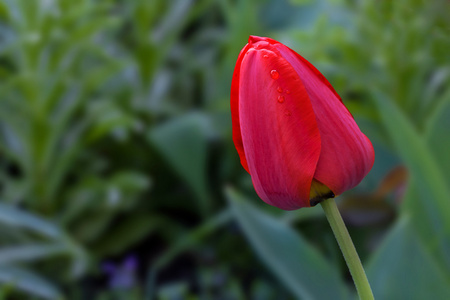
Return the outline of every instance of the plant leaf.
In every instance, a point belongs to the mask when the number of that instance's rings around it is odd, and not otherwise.
[[[96,252],[101,254],[102,256],[111,255],[118,255],[124,252],[128,248],[132,247],[135,243],[142,240],[158,227],[160,225],[160,221],[158,218],[147,213],[141,213],[132,215],[107,232],[103,238],[99,241]]]
[[[0,203],[0,222],[18,228],[23,228],[37,232],[45,236],[56,239],[61,238],[62,234],[59,228],[53,224],[47,221],[36,216],[21,210],[11,205]]]
[[[339,275],[338,269],[326,260],[319,252],[292,229],[282,222],[266,214],[243,200],[243,197],[231,189],[227,189],[226,193],[229,200],[235,217],[241,226],[248,240],[264,262],[279,279],[296,296],[301,299],[348,299],[349,295],[344,283]]]
[[[27,261],[33,261],[51,256],[57,254],[64,253],[68,250],[66,246],[59,244],[32,244],[28,245],[12,246],[0,249],[0,265],[20,261],[20,262]]]
[[[399,154],[407,165],[411,172],[411,188],[413,188],[419,193],[413,197],[407,197],[406,202],[403,208],[413,214],[410,217],[418,219],[413,224],[429,228],[421,228],[417,232],[426,232],[434,234],[422,235],[427,245],[438,245],[438,248],[429,248],[440,256],[450,267],[450,219],[447,215],[450,210],[450,203],[449,199],[450,191],[446,183],[443,175],[438,165],[424,140],[417,132],[412,124],[402,112],[395,103],[391,101],[382,93],[375,91],[376,101],[382,120],[390,136],[392,142],[397,149]]]
[[[33,295],[41,297],[47,299],[61,299],[61,294],[56,287],[46,280],[29,271],[20,268],[9,266],[2,265],[0,269],[0,282],[10,285],[26,292]]]
[[[204,127],[202,115],[196,114],[190,114],[168,122],[152,130],[149,136],[150,141],[178,174],[192,189],[196,194],[201,209],[205,214],[209,208],[208,198],[209,194],[206,178],[206,166],[207,146],[206,133]]]
[[[410,219],[403,218],[398,221],[396,225],[391,231],[380,248],[374,255],[367,269],[367,274],[373,290],[376,299],[429,299],[431,294],[433,299],[448,299],[450,292],[450,283],[449,279],[439,267],[437,263],[420,242],[413,231],[410,223]]]

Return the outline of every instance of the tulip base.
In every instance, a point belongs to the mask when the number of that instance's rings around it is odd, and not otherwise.
[[[371,288],[359,257],[357,253],[347,229],[340,214],[334,199],[330,198],[325,200],[320,203],[323,209],[334,234],[349,269],[358,293],[360,300],[370,300],[374,298]]]

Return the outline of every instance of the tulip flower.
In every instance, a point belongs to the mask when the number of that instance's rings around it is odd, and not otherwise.
[[[356,186],[368,174],[374,162],[374,152],[371,142],[360,130],[353,117],[343,103],[340,97],[324,76],[309,62],[290,48],[270,38],[250,36],[248,43],[239,54],[232,79],[231,94],[231,108],[233,131],[233,139],[243,167],[250,173],[256,192],[262,200],[269,204],[285,210],[290,210],[313,206],[325,199],[336,196]]]
[[[343,103],[340,97],[324,76],[309,62],[290,48],[272,39],[254,36],[250,36],[248,43],[239,54],[232,79],[231,94],[231,108],[233,131],[233,139],[243,167],[250,173],[256,191],[262,200],[269,204],[285,210],[291,210],[321,204],[348,266],[361,300],[374,300],[373,294],[360,260],[334,200],[330,199],[357,185],[368,173],[374,164],[374,152],[371,142],[360,130],[351,114]]]

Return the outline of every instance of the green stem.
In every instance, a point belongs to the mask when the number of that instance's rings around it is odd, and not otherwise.
[[[360,260],[349,234],[333,198],[332,198],[321,201],[321,205],[324,211],[330,225],[344,257],[351,274],[359,296],[360,300],[369,300],[374,299],[371,288]]]

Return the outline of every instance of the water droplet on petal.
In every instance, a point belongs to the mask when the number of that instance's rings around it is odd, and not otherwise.
[[[283,103],[285,101],[285,97],[280,95],[279,97],[278,95],[278,101],[279,103]]]
[[[274,79],[278,79],[279,78],[279,74],[276,70],[272,70],[270,73],[272,78]]]
[[[263,55],[263,58],[268,58],[270,56],[266,55]]]
[[[288,90],[284,91],[287,93],[285,94],[290,94],[290,91]]]
[[[281,87],[278,87],[277,90],[279,93],[282,93],[283,91]]]

